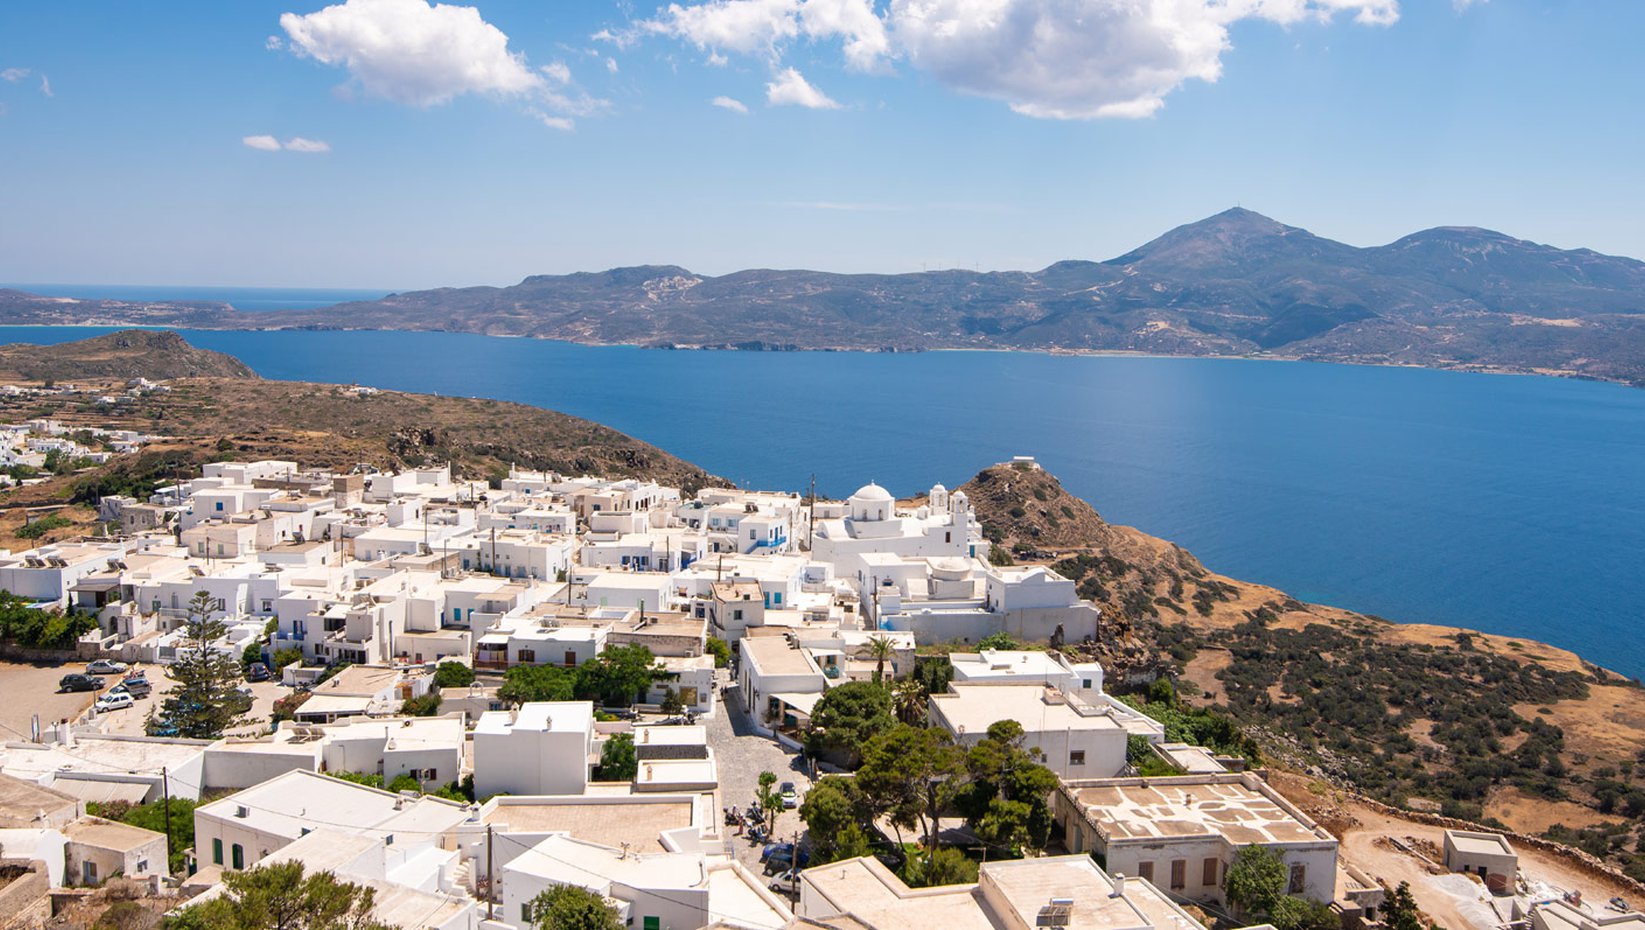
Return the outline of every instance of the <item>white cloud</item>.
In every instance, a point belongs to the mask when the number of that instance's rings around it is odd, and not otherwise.
[[[872,0],[708,0],[694,4],[671,3],[657,18],[639,24],[645,30],[682,39],[709,53],[711,62],[723,61],[723,52],[764,56],[774,63],[780,59],[783,45],[802,36],[814,40],[842,39],[847,65],[864,71],[878,68],[891,48],[884,23],[873,9]]]
[[[613,58],[609,57],[605,59],[605,65],[608,72],[612,74],[618,73],[619,69],[618,62]]]
[[[1230,48],[1229,28],[1239,21],[1258,20],[1287,25],[1308,21],[1325,23],[1346,15],[1361,25],[1391,25],[1399,19],[1399,0],[890,0],[882,13],[874,0],[700,0],[672,3],[651,20],[640,23],[643,30],[680,39],[708,53],[710,63],[723,62],[726,53],[763,57],[778,77],[767,89],[772,102],[828,101],[782,61],[786,47],[795,40],[838,41],[846,66],[863,71],[883,70],[891,60],[902,60],[954,90],[1003,101],[1024,115],[1055,119],[1136,118],[1156,113],[1170,93],[1189,80],[1215,82],[1222,74],[1222,54]],[[1452,0],[1459,8],[1486,0]]]
[[[838,109],[840,105],[807,81],[797,69],[790,67],[777,73],[772,81],[767,84],[767,103],[772,106],[794,105],[812,109]]]
[[[561,131],[570,132],[575,130],[575,121],[567,117],[551,115],[535,109],[527,111],[546,127]]]
[[[278,35],[268,35],[265,40],[265,49],[271,51],[281,51],[284,47],[284,42]]]
[[[1476,4],[1484,4],[1489,0],[1453,0],[1453,6],[1456,12],[1460,13],[1465,11]]]
[[[737,99],[724,95],[713,98],[711,102],[713,106],[728,110],[736,113],[745,115],[749,112],[747,106]]]
[[[892,0],[890,16],[895,42],[913,64],[957,90],[1005,101],[1016,111],[1030,116],[1065,119],[1148,116],[1163,106],[1165,96],[1190,79],[1214,82],[1221,76],[1221,55],[1230,46],[1228,28],[1233,22],[1255,18],[1288,25],[1306,19],[1329,21],[1339,13],[1352,12],[1359,23],[1385,25],[1398,20],[1398,0],[1033,0]]]
[[[557,84],[567,84],[571,82],[572,76],[569,67],[562,61],[555,61],[538,69]]]
[[[293,137],[284,144],[285,150],[302,153],[327,153],[331,151],[329,143],[318,140],[312,140],[301,137]]]
[[[25,78],[32,72],[27,68],[10,67],[0,71],[0,78],[10,83],[15,83],[19,82]]]
[[[283,143],[272,135],[262,134],[242,137],[242,142],[246,147],[261,151],[275,152],[284,150],[293,152],[314,154],[331,152],[331,147],[327,142],[299,137],[294,137]]]
[[[541,89],[544,80],[527,65],[523,55],[509,51],[507,35],[483,19],[476,8],[411,0],[349,0],[306,15],[285,12],[279,19],[294,52],[327,64],[345,67],[366,93],[409,105],[432,106],[471,92],[522,96]]]
[[[47,97],[54,97],[54,93],[52,89],[48,78],[45,74],[41,74],[40,79],[40,92]]]

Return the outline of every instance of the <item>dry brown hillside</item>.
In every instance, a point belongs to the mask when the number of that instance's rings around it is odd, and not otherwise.
[[[1645,832],[1645,688],[1547,644],[1445,627],[1399,623],[1293,599],[1279,590],[1216,575],[1183,549],[1134,528],[1110,524],[1042,469],[1014,464],[988,467],[963,486],[991,537],[1003,542],[1018,560],[1052,564],[1105,609],[1103,639],[1090,650],[1121,671],[1173,666],[1185,699],[1225,709],[1257,736],[1268,757],[1397,806],[1435,810],[1567,841],[1645,878]]]
[[[46,346],[25,343],[0,345],[0,381],[41,383],[49,381],[68,382],[95,379],[123,380],[143,377],[153,380],[191,377],[257,378],[252,369],[231,355],[193,347],[174,331],[126,330],[82,340]]]

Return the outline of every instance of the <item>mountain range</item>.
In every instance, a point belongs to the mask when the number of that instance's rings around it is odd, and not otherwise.
[[[587,343],[692,348],[903,350],[973,348],[1267,357],[1559,374],[1645,385],[1645,262],[1585,250],[1561,250],[1478,228],[1440,226],[1371,248],[1349,246],[1238,208],[1181,227],[1108,262],[1067,260],[1033,272],[941,271],[899,274],[839,274],[815,271],[756,269],[709,277],[675,266],[635,266],[601,272],[532,276],[513,286],[432,289],[304,311],[246,314],[225,304],[71,301],[0,290],[0,323],[97,322],[201,327],[436,330],[531,336]]]

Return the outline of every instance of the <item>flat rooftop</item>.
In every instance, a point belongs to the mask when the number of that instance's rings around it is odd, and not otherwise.
[[[501,799],[483,815],[483,822],[506,832],[531,833],[562,833],[607,847],[621,848],[625,845],[638,852],[664,852],[661,834],[692,827],[694,803],[690,797],[656,795],[614,798],[569,797],[554,799],[513,798],[506,801]]]
[[[953,683],[951,693],[931,695],[930,705],[956,733],[961,726],[967,734],[983,734],[992,723],[1007,719],[1017,720],[1029,732],[1061,731],[1071,729],[1083,731],[1107,730],[1124,732],[1123,724],[1107,713],[1084,713],[1069,704],[1058,692],[1036,683],[1014,684],[965,684]]]
[[[765,676],[820,674],[799,649],[790,643],[786,637],[744,637],[739,648],[743,659],[754,663]]]
[[[1218,836],[1235,845],[1336,842],[1327,832],[1303,820],[1279,803],[1277,796],[1249,785],[1243,776],[1188,776],[1172,778],[1118,779],[1099,784],[1075,783],[1067,787],[1090,820],[1113,842]]]
[[[1482,832],[1446,830],[1445,835],[1459,852],[1475,855],[1517,855],[1505,838],[1499,834]]]
[[[812,887],[834,913],[849,914],[864,924],[881,928],[904,927],[941,927],[945,930],[998,930],[985,911],[976,885],[950,885],[911,889],[874,858],[855,858],[815,867],[801,873],[801,880]]]
[[[1196,924],[1148,881],[1128,879],[1123,895],[1114,896],[1114,881],[1087,855],[1069,855],[1037,859],[1005,860],[984,864],[980,876],[981,887],[994,891],[1014,913],[1021,926],[1039,926],[1041,914],[1053,898],[1070,901],[1067,927],[1082,930],[1144,930],[1150,928],[1181,930]]]
[[[513,711],[490,711],[482,714],[474,730],[475,735],[504,735],[516,729],[532,731],[571,732],[590,732],[593,727],[593,707],[590,701],[567,701],[563,702],[529,702]]]

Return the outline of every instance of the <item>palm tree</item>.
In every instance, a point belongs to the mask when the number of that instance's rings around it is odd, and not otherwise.
[[[867,653],[876,660],[876,668],[873,680],[876,684],[883,681],[884,671],[886,661],[894,657],[896,650],[890,639],[882,635],[877,635],[867,640]]]
[[[923,685],[919,682],[911,679],[894,681],[891,690],[892,711],[899,722],[915,726],[922,725],[926,720],[928,704],[928,696]]]

